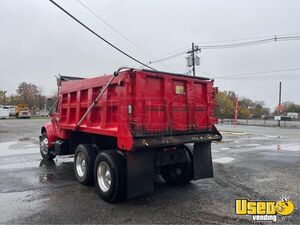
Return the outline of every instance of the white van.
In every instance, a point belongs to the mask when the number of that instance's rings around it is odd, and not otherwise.
[[[15,116],[16,114],[16,106],[14,105],[7,105],[5,106],[9,107],[9,115],[11,116]]]
[[[0,119],[9,119],[9,107],[5,106],[0,106]]]

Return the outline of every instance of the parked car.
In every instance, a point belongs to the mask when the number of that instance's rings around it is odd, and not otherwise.
[[[50,113],[44,110],[40,111],[36,111],[35,114],[36,116],[47,117],[48,117],[49,114]]]
[[[9,107],[5,106],[0,106],[0,119],[9,119]]]
[[[16,106],[14,105],[7,105],[7,106],[9,109],[9,116],[15,116],[16,114]]]

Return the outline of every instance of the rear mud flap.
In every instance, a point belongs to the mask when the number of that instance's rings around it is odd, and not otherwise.
[[[211,146],[211,142],[207,142],[203,143],[195,143],[193,149],[193,163],[194,177],[193,179],[195,180],[203,178],[208,178],[213,177],[213,167],[212,163]]]
[[[133,197],[138,196],[145,193],[151,192],[153,189],[154,170],[153,165],[154,159],[154,155],[152,150],[138,150],[140,151],[127,152],[127,197],[129,198]]]

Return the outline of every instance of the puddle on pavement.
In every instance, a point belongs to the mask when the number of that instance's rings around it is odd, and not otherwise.
[[[235,159],[231,157],[220,157],[222,158],[213,159],[213,162],[220,163],[229,163],[233,161]]]
[[[0,143],[0,156],[6,156],[23,154],[38,153],[39,153],[39,146],[36,142],[35,140],[30,140],[26,141],[18,141],[4,142]]]
[[[8,164],[0,165],[0,169],[25,169],[29,168],[38,167],[39,163],[40,162],[33,162],[29,161],[31,162],[26,162],[16,163]]]
[[[43,167],[50,168],[60,166],[64,163],[73,162],[73,156],[69,157],[62,157],[55,159],[51,161],[45,160],[40,160],[40,159],[32,161],[24,162],[17,162],[6,164],[0,164],[0,169],[4,169],[2,170],[8,169],[6,170],[15,169],[23,169],[34,168]]]
[[[54,174],[48,173],[50,174],[45,174],[40,176],[39,179],[40,182],[43,183],[48,183],[50,181],[56,180],[54,179],[56,178]]]
[[[22,192],[0,193],[0,223],[2,223],[6,221],[14,219],[18,219],[23,216],[26,216],[34,214],[43,209],[44,204],[47,199],[38,200],[36,195],[35,195],[33,191],[25,191],[23,192]]]
[[[25,137],[27,136],[23,137],[22,137],[17,140],[22,141],[37,140],[31,137]]]

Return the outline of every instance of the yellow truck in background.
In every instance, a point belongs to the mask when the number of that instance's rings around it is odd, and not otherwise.
[[[16,107],[16,118],[31,118],[31,114],[29,110],[29,108],[27,104],[18,104]]]

